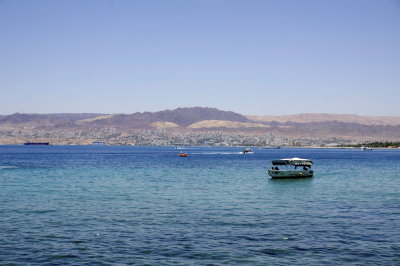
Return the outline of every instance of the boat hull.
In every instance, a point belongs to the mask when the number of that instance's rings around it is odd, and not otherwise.
[[[283,179],[302,178],[313,177],[313,170],[303,170],[299,171],[283,170],[275,170],[269,169],[268,171],[268,175],[271,176],[272,179]]]

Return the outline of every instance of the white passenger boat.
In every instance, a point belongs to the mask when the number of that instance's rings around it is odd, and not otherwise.
[[[272,160],[272,168],[268,170],[268,175],[270,175],[272,179],[295,178],[312,177],[314,172],[311,168],[313,164],[312,160],[307,159],[295,158],[289,158],[291,159]]]

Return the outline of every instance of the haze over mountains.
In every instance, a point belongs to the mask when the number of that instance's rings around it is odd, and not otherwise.
[[[339,114],[303,114],[280,116],[265,116],[243,115],[229,111],[222,111],[214,108],[194,107],[191,108],[180,108],[157,112],[148,112],[128,114],[106,114],[94,113],[72,114],[16,114],[0,116],[0,129],[11,129],[54,130],[85,130],[99,128],[115,128],[118,132],[127,133],[142,130],[164,130],[174,132],[203,131],[214,131],[245,134],[272,134],[291,137],[318,137],[373,140],[400,140],[400,117],[378,116],[380,117]]]
[[[323,122],[334,121],[350,123],[357,123],[367,125],[400,125],[400,117],[394,116],[363,116],[352,114],[340,114],[312,113],[306,113],[302,114],[289,115],[275,116],[258,116],[252,115],[246,116],[250,119],[257,121],[269,122],[276,121],[281,123],[290,122],[306,123],[313,122]]]

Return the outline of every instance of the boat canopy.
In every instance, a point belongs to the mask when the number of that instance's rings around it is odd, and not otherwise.
[[[308,159],[295,158],[291,158],[289,159],[284,159],[276,160],[272,160],[272,164],[275,165],[286,165],[303,166],[312,166],[313,162],[312,161]]]

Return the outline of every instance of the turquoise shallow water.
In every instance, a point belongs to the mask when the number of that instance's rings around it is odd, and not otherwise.
[[[179,158],[174,147],[128,147],[52,146],[46,147],[0,146],[0,264],[88,264],[155,264],[185,265],[189,264],[316,265],[326,264],[383,265],[400,265],[400,150],[376,150],[370,151],[331,149],[282,149],[278,150],[256,149],[254,154],[239,154],[241,148],[184,148],[190,158]],[[293,180],[270,180],[266,173],[271,160],[288,157],[300,157],[314,160],[315,178]]]

